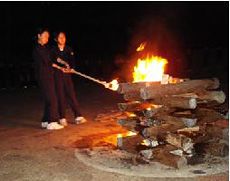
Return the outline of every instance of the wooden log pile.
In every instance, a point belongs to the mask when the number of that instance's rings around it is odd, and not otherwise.
[[[218,112],[216,108],[221,106],[225,101],[226,97],[223,91],[218,90],[220,83],[218,79],[214,78],[212,79],[190,80],[172,84],[162,84],[159,82],[122,83],[119,86],[118,92],[122,94],[126,102],[118,103],[118,107],[120,111],[129,115],[133,115],[122,119],[118,119],[118,124],[129,131],[135,132],[136,135],[120,138],[118,147],[129,152],[142,156],[146,160],[153,160],[172,167],[180,168],[192,161],[194,165],[194,159],[197,155],[202,156],[209,154],[215,156],[226,156],[228,153],[228,146],[223,141],[228,138],[228,120],[223,113]]]

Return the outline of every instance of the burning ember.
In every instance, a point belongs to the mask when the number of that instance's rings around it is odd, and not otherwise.
[[[164,70],[165,66],[168,62],[167,60],[161,57],[157,56],[148,56],[144,59],[138,59],[137,65],[134,67],[133,78],[133,82],[148,82],[161,81],[164,73]]]
[[[129,117],[136,117],[136,114],[130,112],[126,112],[126,115]]]
[[[137,133],[130,131],[126,132],[128,133],[122,134],[117,134],[117,138],[120,138],[128,136],[133,136],[137,135]]]
[[[117,134],[117,145],[118,149],[120,146],[121,148],[124,143],[123,142],[124,140],[122,139],[129,137],[136,136],[137,134],[137,133],[130,131],[126,132],[128,133],[122,134]]]
[[[150,147],[155,147],[159,145],[158,141],[146,139],[145,139],[140,143],[143,145]]]
[[[132,136],[137,135],[137,133],[130,131],[125,135],[128,136]]]

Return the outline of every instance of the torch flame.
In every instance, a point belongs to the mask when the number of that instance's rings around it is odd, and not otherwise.
[[[150,57],[148,56],[144,59],[138,59],[137,65],[134,67],[133,78],[133,82],[146,82],[161,81],[164,73],[164,70],[165,66],[168,62],[167,60],[161,57],[157,56],[152,56]]]
[[[111,90],[116,91],[118,89],[119,85],[118,81],[115,79],[110,82],[105,84],[105,87]]]

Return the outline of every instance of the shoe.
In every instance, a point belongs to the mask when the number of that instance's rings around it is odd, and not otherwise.
[[[65,127],[68,125],[66,118],[63,118],[59,120],[60,124]]]
[[[49,123],[47,122],[41,122],[41,128],[45,128],[43,129],[47,128],[47,127]]]
[[[87,121],[84,117],[80,116],[78,117],[76,117],[75,120],[75,124],[81,124],[87,122]]]
[[[56,122],[52,122],[48,124],[47,129],[50,130],[57,130],[62,129],[65,127],[61,125]]]

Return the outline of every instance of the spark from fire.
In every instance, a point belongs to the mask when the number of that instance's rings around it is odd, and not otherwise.
[[[133,82],[148,82],[161,81],[164,73],[164,70],[165,66],[168,62],[167,60],[159,56],[147,56],[146,58],[142,59],[138,59],[137,65],[134,67],[133,78]]]
[[[137,47],[136,51],[139,52],[144,50],[146,45],[146,42],[142,43],[138,46],[140,47]]]

